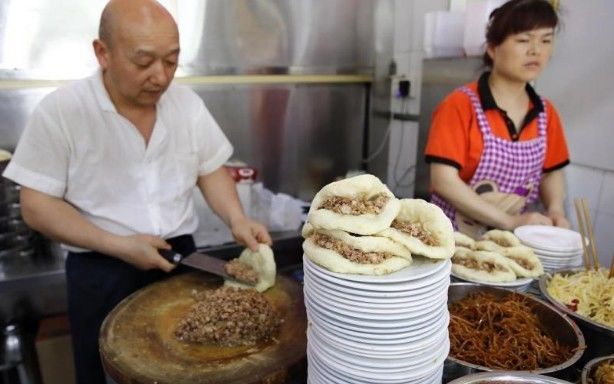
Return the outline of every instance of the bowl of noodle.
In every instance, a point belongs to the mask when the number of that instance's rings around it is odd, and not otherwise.
[[[608,335],[610,338],[614,338],[614,279],[609,279],[607,270],[602,267],[599,271],[591,270],[587,271],[583,269],[559,270],[542,276],[539,281],[540,290],[543,296],[565,313],[577,319],[580,324],[600,333]]]
[[[558,377],[564,376],[564,371],[578,361],[586,347],[583,334],[576,324],[550,304],[526,294],[500,288],[469,283],[452,283],[448,291],[448,307],[450,314],[449,331],[451,346],[445,368],[450,378],[457,377],[479,371],[509,371],[530,373],[539,375],[552,374]]]
[[[583,384],[610,384],[614,383],[614,355],[609,355],[596,358],[589,361],[583,368],[581,382]]]

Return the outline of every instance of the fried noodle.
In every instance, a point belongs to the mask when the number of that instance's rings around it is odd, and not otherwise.
[[[449,328],[451,347],[450,355],[460,360],[494,369],[513,370],[532,370],[550,367],[562,363],[570,358],[575,351],[570,347],[560,344],[542,331],[539,318],[532,311],[526,297],[513,293],[501,298],[487,292],[479,292],[464,298],[449,307],[451,318]]]

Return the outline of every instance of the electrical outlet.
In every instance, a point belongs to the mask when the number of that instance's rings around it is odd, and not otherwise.
[[[391,85],[392,97],[396,99],[405,99],[410,97],[411,89],[411,82],[406,75],[400,75],[391,76]]]

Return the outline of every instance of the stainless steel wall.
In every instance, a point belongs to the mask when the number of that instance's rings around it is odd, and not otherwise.
[[[375,120],[371,125],[369,99],[381,104],[386,104],[386,87],[373,86],[386,76],[378,67],[386,69],[392,54],[392,0],[167,0],[162,2],[174,13],[180,29],[182,50],[177,76],[197,91],[236,147],[236,157],[258,167],[266,187],[309,199],[325,183],[351,169],[361,168],[365,122],[370,125],[369,143],[377,143],[384,130],[377,127],[386,123]],[[96,36],[99,15],[106,1],[101,0],[5,0],[0,3],[0,148],[14,149],[29,114],[41,98],[55,88],[56,84],[45,81],[62,81],[83,77],[93,72],[97,66],[90,43]],[[301,75],[354,75],[368,75],[362,79],[345,83],[316,78],[306,82],[295,77]],[[386,150],[371,166],[376,174],[385,175]],[[207,77],[230,74],[226,81],[207,82]],[[282,80],[268,81],[270,75],[286,75]],[[383,89],[381,101],[371,90]],[[235,75],[242,75],[247,81],[236,80]]]

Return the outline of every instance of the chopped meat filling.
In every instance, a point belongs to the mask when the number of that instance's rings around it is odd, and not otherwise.
[[[338,253],[348,260],[361,264],[377,264],[381,263],[392,256],[390,253],[382,252],[369,252],[354,248],[347,244],[346,244],[339,240],[327,235],[319,233],[315,233],[313,236],[313,241],[319,246],[323,248],[332,250]]]
[[[502,247],[506,247],[505,248],[514,246],[513,245],[513,244],[506,239],[504,238],[496,238],[491,240]]]
[[[259,281],[259,276],[257,272],[249,265],[240,261],[239,259],[233,259],[226,263],[224,267],[226,273],[231,276],[241,281],[247,282],[251,284],[255,284]]]
[[[252,346],[258,342],[274,338],[281,322],[273,307],[263,294],[251,289],[243,289],[231,287],[222,287],[212,291],[206,291],[192,307],[186,316],[180,320],[174,334],[179,340],[196,343],[213,344],[223,346]]]
[[[434,236],[419,223],[413,223],[408,221],[404,221],[395,219],[392,223],[391,227],[396,229],[409,235],[417,238],[423,243],[429,246],[437,246],[438,244]]]
[[[466,258],[455,256],[453,256],[452,261],[455,264],[464,266],[470,269],[477,270],[481,270],[486,272],[501,271],[507,271],[503,267],[490,261],[479,261],[474,258]]]
[[[508,256],[508,258],[514,261],[518,264],[524,268],[528,270],[532,270],[534,267],[534,265],[530,262],[527,260],[520,257],[514,256]]]
[[[370,197],[364,196],[362,198],[354,199],[338,196],[333,196],[323,201],[323,202],[317,209],[327,209],[339,214],[350,215],[355,216],[365,214],[379,214],[383,208],[390,199],[390,197],[383,193],[379,193]]]

